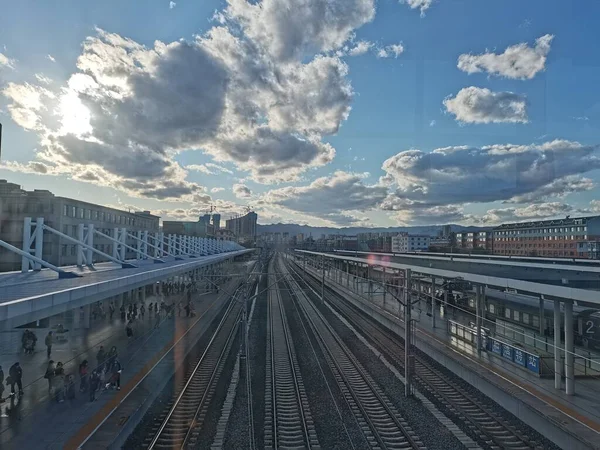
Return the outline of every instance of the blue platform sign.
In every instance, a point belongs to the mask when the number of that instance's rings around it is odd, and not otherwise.
[[[502,356],[510,360],[513,360],[513,349],[511,346],[504,344],[502,346]]]
[[[492,352],[499,354],[502,354],[502,347],[500,342],[494,339],[492,339],[491,342],[491,348]]]
[[[527,357],[527,363],[526,367],[533,372],[537,374],[539,374],[539,356],[528,354]]]
[[[530,356],[528,354],[519,349],[515,348],[514,351],[514,362],[520,365],[525,366],[526,366],[526,356]]]

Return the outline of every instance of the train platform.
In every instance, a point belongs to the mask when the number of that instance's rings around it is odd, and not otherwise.
[[[590,448],[600,448],[600,379],[578,379],[575,385],[575,395],[567,396],[564,391],[555,389],[553,379],[544,379],[535,374],[524,371],[491,352],[482,351],[480,356],[473,345],[451,336],[448,331],[447,321],[453,315],[437,316],[435,329],[431,317],[427,312],[425,302],[421,306],[417,303],[413,309],[413,317],[417,324],[417,340],[428,344],[422,347],[419,342],[416,346],[422,349],[433,349],[440,354],[436,359],[449,368],[454,365],[459,375],[478,387],[482,386],[480,381],[484,380],[491,385],[502,400],[494,399],[514,414],[521,418],[520,414],[533,411],[539,416],[543,416],[573,438],[590,443]],[[325,276],[326,284],[333,288],[354,304],[374,317],[384,318],[380,322],[392,325],[393,330],[403,329],[404,324],[399,302],[388,293],[384,299],[382,291],[367,282],[360,282],[350,275],[349,279],[345,276]],[[321,280],[322,273],[307,266],[317,279]],[[509,395],[518,403],[508,401]]]
[[[23,369],[23,395],[10,398],[0,405],[2,413],[0,420],[0,448],[56,449],[63,448],[78,448],[85,439],[133,389],[155,365],[164,360],[172,365],[175,358],[164,358],[180,341],[198,339],[198,334],[205,325],[206,312],[223,300],[227,291],[221,290],[219,294],[213,292],[195,293],[193,299],[197,316],[187,318],[184,309],[180,315],[176,305],[173,319],[162,314],[157,328],[155,314],[146,313],[144,319],[140,318],[134,322],[134,333],[132,339],[126,336],[124,324],[116,312],[113,319],[98,319],[92,322],[90,328],[73,333],[69,342],[53,346],[51,360],[64,362],[66,374],[75,374],[76,384],[76,398],[59,403],[49,397],[48,381],[43,377],[48,361],[43,339],[38,336],[37,352],[32,355],[19,354],[18,359]],[[87,358],[90,368],[96,367],[96,355],[101,344],[108,353],[112,345],[117,347],[119,360],[123,367],[121,378],[121,390],[105,389],[96,393],[96,401],[90,403],[89,392],[80,393],[78,370],[80,362]],[[6,351],[0,358],[6,376],[17,355]],[[187,297],[182,293],[163,296],[167,304],[185,302]],[[145,300],[146,306],[159,298],[149,295]],[[8,386],[4,396],[11,390]],[[65,329],[71,325],[67,321]]]

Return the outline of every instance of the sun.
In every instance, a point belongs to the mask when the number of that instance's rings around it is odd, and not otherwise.
[[[92,132],[92,127],[90,123],[91,114],[88,108],[84,105],[75,92],[70,91],[64,94],[60,97],[58,111],[61,123],[60,134],[73,134],[80,137],[81,136]]]

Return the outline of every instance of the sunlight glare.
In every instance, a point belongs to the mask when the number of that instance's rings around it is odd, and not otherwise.
[[[80,100],[76,93],[72,92],[68,92],[61,96],[58,111],[62,126],[60,130],[61,134],[73,134],[77,136],[81,136],[92,132],[92,127],[90,123],[91,115],[90,111]]]

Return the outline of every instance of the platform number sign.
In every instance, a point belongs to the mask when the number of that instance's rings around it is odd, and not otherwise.
[[[525,366],[526,364],[525,354],[522,350],[518,349],[514,349],[514,362],[520,365]]]
[[[507,345],[503,345],[502,350],[502,356],[508,359],[513,360],[513,348]]]
[[[594,334],[594,323],[592,320],[588,320],[586,323],[586,334]]]
[[[527,357],[527,368],[533,372],[535,373],[539,373],[539,357],[537,356],[528,354]]]
[[[501,343],[495,340],[492,340],[492,350],[493,352],[498,354],[502,354]]]

